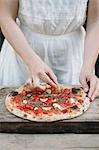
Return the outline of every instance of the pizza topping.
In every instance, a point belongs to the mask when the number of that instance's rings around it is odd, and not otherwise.
[[[23,100],[23,103],[26,104],[27,104],[27,100]]]
[[[45,102],[49,99],[47,98],[40,98],[41,103],[42,102]]]
[[[45,106],[47,107],[42,107],[42,109],[48,111],[46,110],[51,110],[51,107],[49,106]]]
[[[67,111],[69,110],[65,109],[61,111],[63,112],[61,113],[65,113],[64,114],[69,112]]]
[[[27,97],[31,97],[31,96],[30,92],[28,95],[27,93]]]
[[[51,94],[51,89],[47,89],[46,92],[49,94]]]
[[[14,101],[17,103],[23,102],[22,101],[22,100],[20,96],[18,95],[16,96],[15,97],[13,100]]]
[[[71,107],[73,109],[77,109],[79,107],[76,105]]]
[[[41,102],[37,102],[35,101],[30,103],[34,106],[42,106],[42,103]]]
[[[40,107],[35,107],[33,112],[37,115],[41,115],[42,113],[42,108]]]
[[[17,91],[13,91],[11,92],[12,96],[17,96],[18,94],[18,92]]]
[[[54,99],[53,98],[52,102],[56,102],[58,100]]]
[[[38,110],[38,107],[35,107],[34,110]]]
[[[71,94],[70,93],[70,89],[66,89],[68,88],[62,90],[62,94],[67,95]]]
[[[40,96],[34,95],[33,98],[35,101],[39,101],[40,98],[38,97]]]
[[[77,94],[80,90],[80,88],[72,88],[72,92],[73,94]]]
[[[79,104],[80,103],[83,103],[83,100],[82,99],[78,99]]]
[[[53,103],[53,107],[56,108],[61,109],[59,110],[63,110],[63,107],[60,107],[62,106],[57,103]]]
[[[75,102],[76,100],[76,98],[74,97],[72,98],[70,98],[69,101],[71,104]]]
[[[24,106],[24,110],[25,109],[33,110],[33,106],[28,104]]]

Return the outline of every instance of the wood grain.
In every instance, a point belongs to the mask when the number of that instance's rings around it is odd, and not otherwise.
[[[0,93],[0,108],[1,106],[0,113],[0,132],[6,132],[23,133],[67,133],[99,133],[99,99],[97,99],[93,102],[92,103],[90,109],[85,113],[81,116],[74,119],[68,120],[60,121],[49,123],[42,123],[32,122],[25,120],[22,119],[15,116],[8,112],[6,108],[5,107],[5,103],[4,105],[6,95],[13,89],[16,89],[14,88],[9,88],[5,87],[7,88],[1,88]]]
[[[14,150],[12,149],[17,150],[51,150],[99,150],[99,135],[92,134],[94,135],[88,134],[79,134],[79,136],[76,134],[50,134],[52,135],[46,134],[47,135],[43,134],[42,135],[40,134],[21,134],[22,135],[16,134],[0,134],[0,149],[3,150]]]

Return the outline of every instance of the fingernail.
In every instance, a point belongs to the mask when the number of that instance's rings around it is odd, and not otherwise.
[[[53,85],[54,87],[58,87],[57,86],[54,82]]]
[[[94,99],[94,96],[93,98],[91,94],[89,94],[88,97],[92,99]]]
[[[96,98],[92,97],[92,99],[91,97],[92,101]]]
[[[55,81],[56,84],[58,84],[57,78]]]

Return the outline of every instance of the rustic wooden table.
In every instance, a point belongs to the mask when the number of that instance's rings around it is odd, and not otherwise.
[[[41,123],[33,122],[21,119],[15,116],[8,112],[5,106],[4,101],[5,103],[5,98],[9,91],[10,91],[15,88],[1,88],[0,91],[0,126],[0,132],[13,133],[90,133],[88,134],[95,133],[99,133],[99,99],[97,99],[93,102],[92,102],[91,106],[88,111],[81,116],[74,119],[68,120],[60,121],[49,123]]]
[[[0,134],[0,150],[99,150],[99,135],[87,134],[53,134],[19,134]]]

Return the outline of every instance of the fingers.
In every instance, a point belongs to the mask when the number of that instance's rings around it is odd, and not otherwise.
[[[26,84],[29,83],[31,87],[32,85],[35,89],[35,87],[39,87],[41,90],[45,90],[46,87],[40,84],[40,79],[38,77],[34,77],[34,76],[30,78],[28,78],[28,81],[27,79]]]
[[[91,99],[93,100],[97,97],[99,96],[99,81],[97,79],[96,83],[97,82],[95,90],[92,95]]]
[[[32,87],[33,83],[33,82],[31,77],[29,77],[26,82],[25,84],[29,83]]]
[[[33,76],[32,79],[32,85],[35,87],[33,88],[37,87],[41,89],[41,90],[45,90],[45,86],[44,86],[40,84],[40,80],[37,76]]]
[[[81,83],[85,92],[88,92],[89,88],[87,83],[86,78],[82,78],[81,76],[80,81]]]
[[[89,91],[88,96],[89,97],[91,98],[95,90],[97,82],[97,78],[94,76],[95,77],[91,77],[90,80],[90,87]]]
[[[97,97],[99,96],[99,93],[96,89],[91,98],[93,100]]]
[[[58,84],[57,77],[55,75],[52,70],[48,70],[50,71],[47,73],[50,78],[57,84]]]
[[[40,79],[44,81],[50,85],[54,87],[56,87],[58,83],[57,80],[57,79],[53,72],[50,70],[48,73],[48,74],[44,72],[40,72],[37,77],[37,75],[34,76],[34,74],[31,78],[30,76],[29,79],[27,81],[31,86],[38,87],[42,89],[45,89],[45,86],[42,86],[40,83]]]
[[[40,79],[41,79],[50,85],[54,87],[58,86],[52,81],[54,80],[51,80],[49,76],[45,73],[43,73],[40,75]]]
[[[34,76],[30,77],[27,81],[31,86],[38,87],[43,90],[45,89],[45,86],[42,86],[40,83],[40,79],[44,81],[50,85],[54,87],[56,87],[58,83],[57,84],[57,79],[53,72],[51,71],[47,74],[44,72],[40,72],[38,76]],[[50,75],[49,76],[49,74],[50,74]],[[50,76],[51,76],[51,77],[50,78]]]

